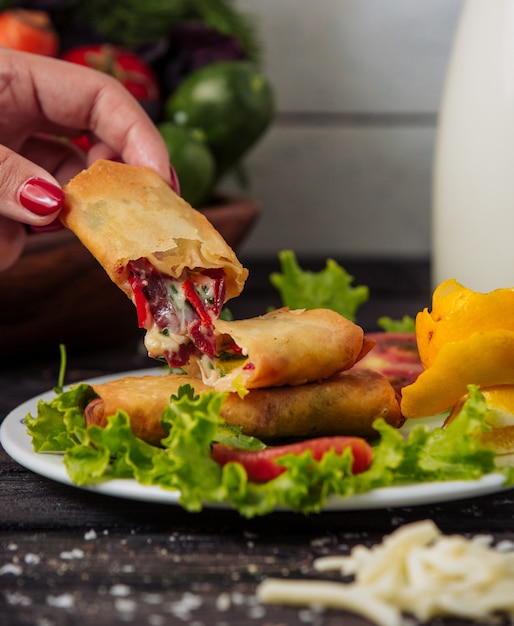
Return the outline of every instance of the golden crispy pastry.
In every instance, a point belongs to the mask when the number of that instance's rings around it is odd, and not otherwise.
[[[365,343],[363,329],[336,312],[327,309],[293,310],[284,307],[261,316],[249,319],[227,321],[219,319],[214,322],[217,346],[215,359],[204,357],[193,359],[194,365],[187,368],[190,374],[198,376],[195,366],[199,369],[203,382],[219,391],[233,391],[285,385],[297,385],[326,378],[336,373],[350,368],[372,344]]]
[[[241,293],[248,273],[231,249],[206,218],[182,199],[153,171],[147,168],[100,160],[76,176],[64,187],[65,203],[61,216],[63,223],[74,232],[101,264],[111,279],[136,305],[140,326],[147,329],[145,341],[151,357],[165,357],[171,365],[179,365],[187,361],[192,351],[213,353],[212,321],[217,318],[225,301]]]
[[[397,397],[389,382],[380,374],[367,370],[342,372],[321,383],[310,383],[293,387],[289,386],[252,390],[243,399],[237,393],[227,393],[222,406],[221,415],[228,423],[240,426],[244,434],[255,436],[267,441],[293,437],[303,438],[336,435],[347,435],[367,437],[375,435],[372,424],[375,419],[381,417],[394,427],[400,427],[403,422]],[[108,416],[120,409],[128,413],[134,434],[147,442],[157,445],[166,434],[161,425],[161,416],[172,395],[176,395],[181,385],[190,384],[199,395],[210,389],[199,380],[176,374],[159,376],[128,377],[92,386],[99,397],[91,401],[85,409],[87,425],[106,426]]]

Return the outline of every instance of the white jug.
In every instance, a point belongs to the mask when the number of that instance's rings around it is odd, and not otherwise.
[[[514,0],[464,0],[446,78],[440,113],[434,164],[432,232],[432,287],[449,278],[454,278],[473,290],[487,292],[496,288],[514,286]]]

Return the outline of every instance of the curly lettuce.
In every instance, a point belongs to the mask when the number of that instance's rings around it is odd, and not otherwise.
[[[86,428],[83,410],[88,401],[96,396],[88,384],[81,384],[59,394],[49,402],[40,401],[36,417],[27,415],[26,425],[36,451],[61,451],[68,474],[75,484],[85,486],[116,478],[135,480],[143,485],[153,485],[180,492],[179,504],[191,512],[199,511],[208,503],[229,503],[242,515],[248,518],[269,513],[280,507],[307,514],[321,511],[330,496],[346,497],[386,486],[459,479],[471,480],[495,471],[504,473],[507,484],[514,484],[514,468],[496,468],[495,453],[481,445],[478,434],[489,428],[485,421],[487,410],[484,397],[476,387],[470,387],[470,397],[458,417],[446,428],[429,429],[424,423],[414,426],[407,438],[380,418],[376,421],[377,439],[374,445],[372,463],[368,471],[355,475],[351,473],[352,459],[349,449],[342,456],[329,452],[319,461],[314,460],[309,450],[298,456],[286,455],[278,461],[287,471],[267,483],[251,483],[242,464],[232,461],[222,468],[211,458],[211,444],[218,441],[244,449],[259,449],[265,445],[255,438],[242,435],[239,429],[228,426],[219,414],[224,394],[211,391],[197,396],[189,386],[182,387],[163,412],[162,423],[168,434],[157,448],[133,436],[128,415],[121,410],[109,417],[105,429],[95,425]]]
[[[333,259],[327,259],[325,268],[319,272],[304,271],[299,265],[293,251],[285,250],[279,253],[281,271],[270,274],[270,282],[279,291],[283,305],[295,309],[304,309],[325,308],[333,310],[355,322],[357,309],[369,299],[369,288],[365,286],[353,286],[353,277]]]

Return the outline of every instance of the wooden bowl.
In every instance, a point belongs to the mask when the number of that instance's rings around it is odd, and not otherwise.
[[[59,344],[63,343],[70,350],[88,350],[122,344],[143,334],[138,327],[134,305],[111,281],[96,260],[68,230],[51,233],[32,234],[22,256],[14,266],[0,273],[0,292],[2,296],[2,306],[0,310],[0,352],[5,366],[7,358],[34,360],[38,355],[57,354]],[[231,196],[220,196],[214,205],[202,210],[232,248],[237,249],[247,235],[260,213],[259,205],[251,199]]]

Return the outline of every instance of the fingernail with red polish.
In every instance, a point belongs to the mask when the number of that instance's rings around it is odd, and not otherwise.
[[[180,185],[178,177],[175,170],[172,165],[170,165],[171,187],[175,192],[178,195],[180,195]]]
[[[34,214],[41,216],[46,216],[62,208],[64,201],[64,194],[61,188],[42,178],[30,178],[23,186],[20,192],[20,204]]]

